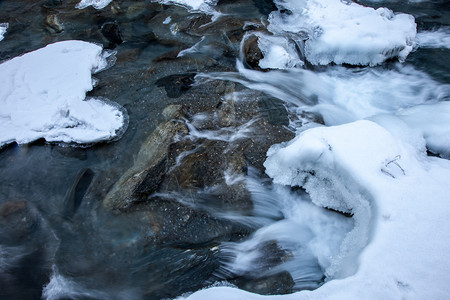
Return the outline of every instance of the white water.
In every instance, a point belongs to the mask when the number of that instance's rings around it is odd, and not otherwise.
[[[294,289],[310,289],[318,287],[321,283],[325,270],[329,269],[332,263],[332,259],[339,254],[341,242],[353,226],[353,220],[337,213],[319,207],[313,204],[306,193],[300,191],[294,192],[282,185],[263,185],[261,180],[253,174],[246,179],[246,186],[251,193],[254,206],[253,216],[237,218],[230,216],[233,220],[247,224],[265,224],[248,239],[240,243],[225,243],[220,247],[224,265],[217,272],[218,276],[231,274],[253,278],[258,278],[273,275],[283,271],[289,271],[295,283]],[[275,245],[285,253],[280,262],[274,264],[273,260],[277,258],[268,245]],[[226,214],[220,216],[227,218]]]
[[[419,47],[430,48],[446,48],[450,49],[450,28],[439,28],[439,29],[432,31],[427,31],[419,32],[417,35],[418,43]]]

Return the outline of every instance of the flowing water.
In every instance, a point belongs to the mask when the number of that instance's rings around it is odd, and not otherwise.
[[[311,127],[342,124],[362,119],[380,120],[381,116],[404,116],[411,108],[450,100],[450,9],[445,1],[357,1],[371,7],[385,7],[414,16],[418,33],[416,46],[403,63],[393,59],[372,67],[343,65],[311,66],[300,48],[304,37],[280,34],[289,23],[277,24],[278,17],[288,22],[296,10],[275,12],[282,1],[205,1],[208,5],[186,7],[170,1],[114,1],[98,11],[92,7],[76,9],[77,1],[16,1],[0,0],[0,24],[8,22],[0,48],[0,62],[60,40],[75,39],[99,43],[116,51],[117,61],[113,67],[95,75],[99,82],[89,96],[105,97],[124,107],[129,113],[129,127],[120,140],[83,147],[46,143],[42,139],[28,145],[11,144],[0,149],[0,299],[156,299],[171,298],[211,285],[233,285],[255,292],[268,294],[289,293],[304,289],[315,289],[334,277],[332,268],[340,254],[342,242],[356,225],[351,213],[338,212],[316,206],[305,191],[275,184],[264,173],[265,147],[261,141],[272,144],[290,140],[295,135]],[[141,147],[157,126],[165,122],[163,111],[170,104],[186,105],[188,111],[181,120],[189,133],[174,137],[174,145],[167,159],[174,161],[165,171],[161,185],[129,210],[119,213],[106,209],[102,202],[115,183],[138,161]],[[277,44],[284,58],[267,54],[261,67],[270,66],[272,71],[249,67],[243,43],[252,36],[260,34],[270,20],[273,39],[266,46]],[[266,142],[264,135],[269,125],[259,125],[264,116],[275,129],[288,132]],[[233,154],[250,142],[243,166]],[[357,268],[357,255],[365,244],[360,244],[348,266],[351,271]],[[105,24],[119,24],[121,33],[105,32]],[[195,162],[189,165],[189,159],[205,159],[205,167],[197,171]],[[430,154],[448,156],[431,146]],[[206,174],[203,183],[199,183],[197,172]],[[404,117],[404,121],[413,126],[418,122]],[[233,111],[233,118],[220,114]]]

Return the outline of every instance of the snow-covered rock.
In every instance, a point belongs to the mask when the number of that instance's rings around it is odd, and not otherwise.
[[[303,50],[303,56],[313,65],[326,65],[330,63],[360,65],[377,65],[388,59],[397,58],[402,62],[415,47],[416,27],[414,17],[406,14],[395,14],[387,8],[381,8],[375,9],[363,6],[350,1],[330,0],[292,0],[284,1],[275,1],[280,10],[271,13],[269,18],[270,24],[268,28],[274,34],[296,42],[299,48]]]
[[[334,262],[326,271],[330,280],[318,289],[280,296],[260,296],[229,287],[217,287],[196,292],[187,299],[373,299],[445,299],[450,293],[447,276],[450,265],[450,236],[448,216],[450,212],[448,179],[450,175],[450,161],[425,155],[425,149],[417,149],[393,136],[390,132],[373,122],[364,120],[339,126],[314,128],[304,132],[286,145],[276,145],[269,150],[269,156],[265,164],[268,174],[278,183],[290,186],[303,186],[317,205],[354,213],[355,228],[348,233],[341,246],[340,254],[334,258]]]
[[[81,9],[83,9],[89,6],[93,6],[96,9],[102,9],[108,5],[112,0],[81,0],[76,6],[76,8]]]
[[[76,143],[85,144],[114,139],[121,135],[126,128],[128,118],[125,110],[118,105],[108,100],[91,98],[86,100],[86,93],[94,88],[95,82],[91,75],[109,66],[108,60],[113,61],[112,53],[103,51],[102,47],[94,44],[80,41],[66,41],[52,44],[43,48],[20,56],[0,64],[0,146],[15,142],[21,144],[30,142],[42,138],[50,142]]]

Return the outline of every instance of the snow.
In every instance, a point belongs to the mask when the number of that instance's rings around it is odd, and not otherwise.
[[[192,300],[217,299],[445,299],[450,293],[447,277],[450,266],[450,236],[448,216],[450,212],[449,198],[450,188],[447,181],[450,175],[450,161],[425,155],[425,148],[419,149],[398,139],[387,130],[371,121],[362,120],[343,125],[309,129],[287,144],[274,146],[269,150],[266,164],[267,173],[276,183],[291,186],[301,186],[305,188],[316,205],[343,211],[350,211],[354,214],[355,226],[347,235],[341,245],[339,254],[332,258],[334,262],[326,269],[329,281],[316,290],[298,292],[290,295],[276,296],[260,296],[229,287],[217,287],[199,291],[186,298]]]
[[[108,67],[113,58],[112,53],[103,51],[101,46],[81,41],[65,41],[52,44],[40,49],[15,58],[0,64],[0,103],[1,107],[0,116],[0,147],[13,142],[24,144],[42,138],[50,142],[57,142],[87,144],[117,138],[126,130],[127,120],[126,111],[118,105],[107,100],[94,98],[86,99],[86,92],[93,89],[95,80],[90,75]]]
[[[199,11],[208,14],[213,15],[213,19],[219,15],[219,13],[213,7],[217,4],[217,0],[158,0],[157,2],[164,4],[171,5],[179,5],[187,8],[192,11]]]
[[[419,47],[428,48],[446,48],[450,49],[450,28],[442,28],[432,31],[426,31],[420,32],[417,34],[417,38],[418,42],[417,43]]]
[[[388,59],[397,58],[402,62],[415,47],[416,27],[414,19],[411,15],[403,14],[395,14],[387,8],[381,8],[375,9],[359,5],[350,1],[328,0],[307,0],[297,1],[293,0],[283,1],[279,0],[275,2],[279,10],[271,13],[269,17],[270,24],[267,28],[274,34],[296,42],[300,49],[304,49],[303,54],[310,63],[316,65],[326,65],[330,63],[360,65],[377,65]]]
[[[9,26],[9,24],[7,23],[0,23],[0,41],[4,39],[4,36]]]
[[[76,6],[76,8],[81,9],[83,9],[89,6],[93,6],[96,9],[102,9],[108,5],[112,0],[81,0]]]

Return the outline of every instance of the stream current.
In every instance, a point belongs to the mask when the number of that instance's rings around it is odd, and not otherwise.
[[[10,144],[0,149],[0,299],[157,299],[172,298],[212,285],[234,286],[261,294],[280,294],[317,288],[335,276],[332,268],[343,241],[355,225],[351,213],[342,213],[316,206],[304,190],[274,184],[264,173],[264,161],[270,145],[288,141],[307,128],[342,124],[366,118],[375,119],[380,115],[402,115],[402,111],[419,105],[448,101],[450,93],[450,11],[446,1],[359,1],[362,5],[386,8],[415,16],[419,43],[403,63],[394,58],[371,67],[330,64],[326,66],[309,65],[302,51],[296,51],[293,65],[272,57],[270,70],[262,70],[248,61],[252,54],[244,45],[252,36],[260,34],[275,17],[278,3],[280,14],[294,14],[283,10],[280,3],[263,0],[209,2],[206,10],[200,11],[168,1],[113,1],[103,8],[76,9],[77,1],[16,1],[0,0],[0,23],[9,23],[0,46],[0,63],[57,41],[74,39],[97,43],[116,52],[117,62],[108,69],[95,75],[99,83],[87,96],[104,97],[124,107],[129,113],[129,127],[119,141],[83,146],[49,143],[39,140],[27,145]],[[143,160],[147,166],[146,186],[128,203],[106,201],[128,170],[137,170]],[[170,141],[164,149],[144,148],[149,143],[164,144],[166,135]],[[347,268],[350,275],[357,266],[357,252]],[[140,153],[158,153],[163,150],[162,159],[157,155],[146,160]],[[168,125],[174,119],[185,128],[177,131]],[[167,107],[181,110],[167,118]],[[439,151],[429,147],[429,155],[440,155]],[[159,129],[162,142],[152,136]]]

